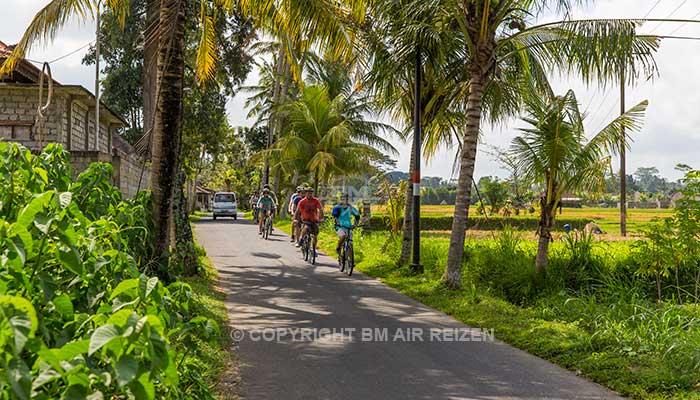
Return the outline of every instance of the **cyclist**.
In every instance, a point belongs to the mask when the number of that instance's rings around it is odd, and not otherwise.
[[[276,203],[270,195],[269,189],[263,189],[263,194],[259,199],[257,203],[257,207],[259,211],[259,234],[262,234],[264,219],[269,215],[271,218],[276,208]]]
[[[253,219],[254,223],[258,224],[258,212],[257,203],[259,198],[259,194],[257,190],[255,190],[251,196],[249,200],[251,209],[253,213]]]
[[[360,217],[360,213],[355,207],[348,203],[348,194],[344,192],[341,196],[341,201],[332,210],[332,215],[334,218],[336,232],[338,236],[338,243],[336,249],[336,253],[340,254],[341,247],[349,234],[349,231],[358,225]],[[353,216],[355,220],[354,225],[351,220]]]
[[[269,184],[264,184],[263,186],[263,190],[267,189],[269,193],[273,200],[274,200],[275,204],[279,204],[278,199],[276,195],[272,190]]]
[[[323,221],[323,207],[320,201],[314,197],[314,192],[312,188],[306,188],[306,194],[304,198],[299,201],[295,215],[295,219],[301,221],[302,227],[296,247],[301,246],[301,238],[308,232],[312,235],[317,236],[319,232],[318,224]],[[315,255],[316,249],[316,241],[313,241],[313,250]]]
[[[304,197],[303,188],[302,186],[298,186],[295,193],[291,196],[288,208],[288,213],[293,217],[294,215],[296,211],[297,206],[300,200]],[[298,225],[297,220],[293,218],[292,227],[291,242],[295,242],[295,236],[298,237]]]

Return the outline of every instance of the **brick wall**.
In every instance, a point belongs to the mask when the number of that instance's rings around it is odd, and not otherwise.
[[[144,159],[133,152],[129,153],[116,149],[112,158],[112,163],[115,169],[115,183],[125,197],[130,198],[136,195],[139,190],[148,189],[150,186],[150,168],[144,164]]]
[[[31,149],[37,149],[40,138],[38,128],[35,124],[38,105],[38,88],[15,88],[0,85],[0,136],[3,140],[19,142]],[[63,104],[59,96],[55,96],[48,110],[44,112],[44,144],[51,142],[63,143],[62,139],[64,135],[63,114]],[[13,135],[13,125],[14,127],[14,138]]]
[[[113,163],[115,174],[114,182],[126,198],[134,197],[138,189],[148,188],[150,181],[150,171],[148,167],[144,168],[143,159],[134,153],[115,149],[113,158],[110,147],[112,143],[110,136],[112,132],[106,123],[100,124],[100,145],[99,152],[95,151],[96,139],[94,125],[95,118],[94,107],[89,107],[77,98],[54,91],[54,95],[49,109],[44,114],[44,145],[50,142],[61,143],[71,154],[71,165],[74,178],[87,169],[91,162],[102,162]],[[36,112],[38,105],[38,88],[0,85],[0,140],[18,142],[33,150],[38,150],[38,134],[35,124]],[[69,117],[71,122],[69,131]]]

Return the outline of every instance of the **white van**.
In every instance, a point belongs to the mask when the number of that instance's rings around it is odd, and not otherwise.
[[[214,194],[213,209],[213,219],[216,220],[220,216],[232,216],[236,221],[237,217],[237,199],[235,193],[231,192],[218,192]]]

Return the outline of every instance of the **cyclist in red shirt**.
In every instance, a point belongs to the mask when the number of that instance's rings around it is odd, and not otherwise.
[[[313,196],[314,192],[312,188],[307,188],[305,197],[299,201],[295,214],[295,219],[298,220],[300,219],[302,223],[302,227],[296,247],[300,246],[301,239],[308,231],[312,236],[317,236],[319,232],[318,224],[323,221],[323,206],[319,200]],[[316,240],[313,240],[313,250],[316,251]]]

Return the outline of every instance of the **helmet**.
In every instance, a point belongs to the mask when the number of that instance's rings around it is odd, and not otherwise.
[[[270,189],[270,185],[268,184],[264,184],[263,187],[263,189]]]
[[[269,193],[269,189],[268,188],[264,188],[263,191],[264,195],[266,193]]]
[[[301,192],[304,191],[304,187],[302,186],[297,186],[296,189],[297,192]]]
[[[313,193],[314,191],[314,189],[310,187],[308,187],[304,190],[309,193]]]

